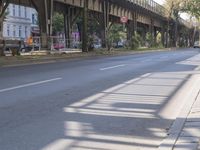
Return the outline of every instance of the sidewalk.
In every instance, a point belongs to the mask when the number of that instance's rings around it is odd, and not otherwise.
[[[174,150],[200,150],[200,116],[200,94],[199,92],[195,102],[194,103],[190,112],[188,116],[187,117],[186,121],[182,130],[179,137],[174,146]]]
[[[179,97],[177,98],[181,98],[186,100],[186,102],[183,107],[179,115],[174,122],[170,129],[166,138],[159,147],[158,149],[161,150],[200,150],[200,60],[200,55],[197,55],[196,58],[192,58],[183,63],[192,63],[198,67],[193,71],[191,73],[192,76],[187,87],[187,88],[180,92]],[[182,94],[183,94],[185,93],[188,95],[183,97]]]

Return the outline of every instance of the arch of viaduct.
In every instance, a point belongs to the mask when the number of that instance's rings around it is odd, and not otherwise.
[[[72,27],[78,17],[82,16],[83,23],[82,24],[82,44],[83,51],[87,51],[87,46],[88,40],[87,35],[87,30],[88,18],[91,17],[98,21],[102,28],[102,40],[105,46],[105,41],[110,24],[120,22],[120,17],[124,16],[128,16],[128,22],[126,26],[128,31],[127,39],[131,39],[134,33],[140,29],[141,35],[145,35],[148,31],[155,40],[158,33],[161,33],[162,37],[162,43],[167,46],[170,40],[175,45],[178,39],[181,35],[181,29],[187,30],[188,34],[181,38],[189,41],[189,30],[191,27],[186,23],[180,20],[178,26],[173,19],[168,20],[165,16],[165,8],[151,0],[0,0],[0,22],[9,3],[12,3],[27,6],[34,7],[38,12],[40,28],[42,48],[48,48],[48,37],[52,35],[52,20],[53,12],[56,11],[60,12],[64,14],[65,22],[65,34],[67,39],[69,39]],[[176,31],[176,29],[180,29]],[[180,34],[173,34],[178,33]]]

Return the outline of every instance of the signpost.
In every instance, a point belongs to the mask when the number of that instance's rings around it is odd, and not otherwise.
[[[128,21],[128,17],[126,16],[124,16],[120,18],[120,22],[123,23],[123,30],[125,30],[125,25]]]

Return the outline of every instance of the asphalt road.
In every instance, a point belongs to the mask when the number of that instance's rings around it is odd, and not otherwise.
[[[191,72],[198,69],[197,61],[200,60],[199,51],[194,49],[187,49],[174,51],[148,53],[125,56],[106,57],[65,61],[47,64],[33,65],[14,67],[0,68],[0,150],[130,150],[150,149],[155,150],[166,136],[168,130],[184,104],[184,101],[175,101],[173,97],[188,80],[191,76]]]

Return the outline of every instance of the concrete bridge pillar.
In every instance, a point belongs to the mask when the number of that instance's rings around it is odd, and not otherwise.
[[[132,14],[132,20],[128,22],[127,29],[127,40],[130,41],[131,41],[133,36],[134,36],[137,31],[137,14],[138,13],[134,12]]]
[[[146,46],[146,37],[148,30],[146,26],[146,25],[143,27],[142,36],[144,46]]]
[[[162,26],[161,31],[161,41],[162,45],[166,47],[166,43],[164,42],[166,42],[166,38],[165,34],[166,34],[165,26]]]
[[[169,46],[172,47],[174,46],[174,38],[175,40],[174,36],[174,32],[173,27],[172,27],[169,32]]]
[[[71,47],[71,41],[72,27],[72,22],[70,18],[71,16],[71,12],[70,7],[67,7],[65,12],[64,15],[64,23],[65,35],[66,43],[66,47],[69,48]]]
[[[82,33],[82,50],[83,52],[87,52],[88,50],[88,0],[84,0],[83,16],[83,20]]]
[[[104,48],[108,46],[107,43],[108,34],[109,30],[108,32],[109,28],[109,18],[110,20],[109,16],[110,18],[109,14],[110,10],[110,5],[109,1],[105,0],[102,2],[103,10],[103,24],[102,39],[102,47],[104,47]]]
[[[82,11],[83,10],[75,8],[67,6],[66,6],[64,10],[64,14],[63,12],[64,18],[64,26],[65,32],[66,46],[67,48],[71,48],[72,44],[72,30],[73,26],[76,22],[78,17],[81,15]]]
[[[156,27],[154,27],[153,38],[153,44],[155,45],[157,42],[157,37],[159,32],[158,31]]]
[[[43,49],[47,49],[49,48],[48,41],[49,36],[53,35],[52,34],[52,25],[53,9],[53,0],[31,0],[32,3],[35,8],[38,12],[39,21],[41,38],[41,48]]]
[[[134,30],[133,27],[134,26],[133,23],[134,25],[133,21],[129,20],[128,24],[127,25],[127,40],[130,41],[131,41],[133,34],[134,31],[132,30]]]
[[[179,44],[178,35],[179,37],[178,28],[178,23],[179,22],[175,21],[172,28],[172,34],[171,32],[172,36],[171,34],[172,38],[172,45],[173,47],[177,47]]]
[[[153,46],[153,44],[155,41],[155,34],[154,21],[155,20],[151,19],[151,22],[149,26],[149,32],[152,40],[150,44],[150,46]]]

